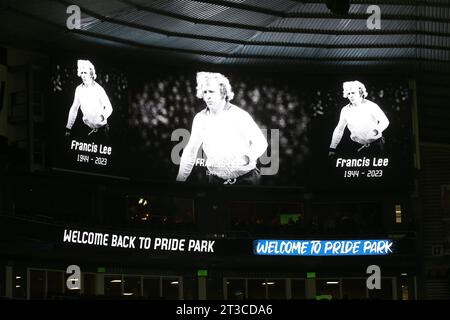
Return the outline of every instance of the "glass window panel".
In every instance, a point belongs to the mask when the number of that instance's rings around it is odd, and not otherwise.
[[[5,296],[6,282],[6,269],[5,265],[1,265],[0,263],[0,297]]]
[[[248,279],[248,298],[251,299],[266,299],[266,280],[264,279]]]
[[[175,198],[174,200],[175,208],[175,223],[189,224],[194,222],[194,204],[193,199],[179,199]]]
[[[144,278],[143,281],[143,285],[144,297],[150,299],[160,299],[162,298],[160,292],[160,279],[159,277],[157,278]]]
[[[180,279],[178,278],[163,278],[162,283],[163,291],[163,295],[164,299],[173,300],[175,300],[180,299],[179,295],[179,291]]]
[[[366,234],[381,232],[383,229],[382,211],[380,207],[377,203],[316,203],[318,204],[313,204],[314,220],[316,231],[337,234],[359,233]]]
[[[140,277],[134,276],[125,276],[124,279],[124,289],[123,296],[140,297],[141,295],[141,282]]]
[[[193,229],[195,220],[194,213],[194,199],[180,199],[169,196],[157,195],[129,195],[126,197],[127,201],[127,215],[128,223],[135,225],[144,225],[149,228],[157,229],[161,232],[161,229],[174,230],[180,231],[180,227],[183,231],[183,229],[189,230]]]
[[[305,280],[299,280],[295,279],[297,280],[291,280],[291,293],[292,299],[302,299],[302,300],[306,299],[306,293]]]
[[[340,299],[340,284],[341,284],[339,279],[317,279],[316,282],[316,296],[331,296],[331,299]]]
[[[104,277],[104,292],[105,296],[110,297],[121,297],[122,293],[122,277],[119,275],[110,275]]]
[[[409,300],[409,289],[407,285],[401,285],[401,300]]]
[[[268,295],[269,299],[279,299],[279,300],[283,299],[287,299],[286,294],[286,280],[282,279],[268,279],[267,282],[268,291]]]
[[[230,300],[244,300],[245,298],[245,280],[243,279],[226,279],[227,289],[227,299]]]
[[[13,281],[13,297],[16,298],[26,299],[26,285],[27,283],[26,272],[24,268],[19,268],[13,267],[13,272],[14,276]]]
[[[358,279],[343,279],[342,282],[342,289],[343,299],[366,299],[366,280],[365,278],[362,278]]]
[[[208,300],[219,300],[224,298],[223,295],[223,283],[221,278],[217,277],[207,277],[206,281],[207,297]]]
[[[95,296],[96,294],[96,285],[95,280],[96,282],[96,275],[94,274],[86,273],[84,274],[83,275],[82,287],[83,289],[83,294],[87,296]]]
[[[30,299],[45,299],[45,271],[39,270],[30,270]]]
[[[253,202],[232,202],[230,206],[231,228],[234,231],[245,231],[257,233],[265,233],[284,232],[288,231],[294,233],[298,232],[303,226],[304,220],[302,203]]]
[[[47,271],[47,297],[51,299],[63,295],[63,281],[64,277],[62,272],[60,271]]]
[[[197,300],[198,298],[198,284],[197,277],[190,277],[186,276],[188,277],[184,277],[183,285],[184,295],[184,300]]]
[[[416,299],[415,295],[414,284],[414,277],[408,276],[404,276],[402,275],[401,277],[397,278],[398,282],[398,286],[400,289],[400,294],[398,298],[404,300],[414,300]]]

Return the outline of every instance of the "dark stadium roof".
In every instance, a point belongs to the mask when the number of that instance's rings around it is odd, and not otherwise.
[[[438,70],[450,70],[450,0],[409,1],[405,0],[352,0],[348,16],[339,16],[331,13],[324,0],[309,1],[293,0],[172,0],[69,0],[14,0],[0,6],[0,44],[46,50],[54,47],[79,51],[90,49],[112,48],[111,54],[141,60],[156,58],[177,61],[226,65],[274,65],[284,63],[304,65],[318,63],[324,65],[361,66],[385,65],[391,63],[398,65],[419,65]],[[68,30],[65,23],[70,14],[66,13],[67,7],[73,4],[79,5],[82,14],[81,30]],[[366,8],[375,4],[381,8],[381,30],[369,30],[366,24],[369,15]]]

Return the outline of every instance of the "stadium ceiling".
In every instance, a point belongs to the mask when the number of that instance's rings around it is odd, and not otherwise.
[[[175,61],[221,65],[254,65],[303,64],[374,66],[392,64],[423,65],[450,70],[450,0],[351,0],[348,15],[336,15],[327,8],[326,1],[276,0],[120,0],[16,0],[2,3],[0,10],[0,44],[46,50],[57,48],[79,52],[90,50],[103,50],[109,54],[138,60],[148,60],[155,58]],[[80,29],[69,30],[65,24],[73,12],[67,13],[69,5],[77,5],[81,12]],[[381,14],[380,29],[369,29],[367,23],[374,11],[367,11],[370,5],[378,6]]]

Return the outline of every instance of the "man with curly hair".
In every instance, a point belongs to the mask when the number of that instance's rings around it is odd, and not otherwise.
[[[197,72],[197,97],[204,100],[206,107],[195,115],[193,122],[190,139],[183,151],[176,181],[186,181],[190,174],[196,161],[198,151],[201,145],[207,158],[206,162],[207,172],[210,183],[219,184],[258,184],[260,174],[256,165],[258,159],[265,151],[268,145],[267,140],[258,126],[248,112],[235,105],[230,103],[234,96],[229,80],[221,73]]]
[[[88,135],[99,133],[102,133],[107,136],[108,135],[109,127],[107,121],[113,110],[109,99],[103,87],[96,82],[96,74],[94,66],[89,60],[77,60],[77,75],[82,78],[82,83],[76,87],[74,100],[69,112],[66,128],[66,136],[71,136],[71,130],[76,120],[79,108],[82,110],[83,116],[83,121],[91,130]]]
[[[331,143],[329,149],[329,156],[334,156],[337,148],[340,142],[346,127],[350,132],[350,139],[358,144],[357,153],[364,154],[383,155],[385,140],[382,134],[384,130],[388,127],[389,121],[384,113],[377,104],[367,99],[367,92],[364,84],[358,81],[349,81],[343,83],[343,97],[348,99],[350,103],[343,107],[341,111],[339,121],[333,133]]]

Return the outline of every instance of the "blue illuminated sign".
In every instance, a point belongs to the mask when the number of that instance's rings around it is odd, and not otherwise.
[[[253,251],[254,255],[273,255],[296,256],[345,256],[368,255],[387,255],[393,253],[393,241],[389,240],[255,240],[253,243]]]

